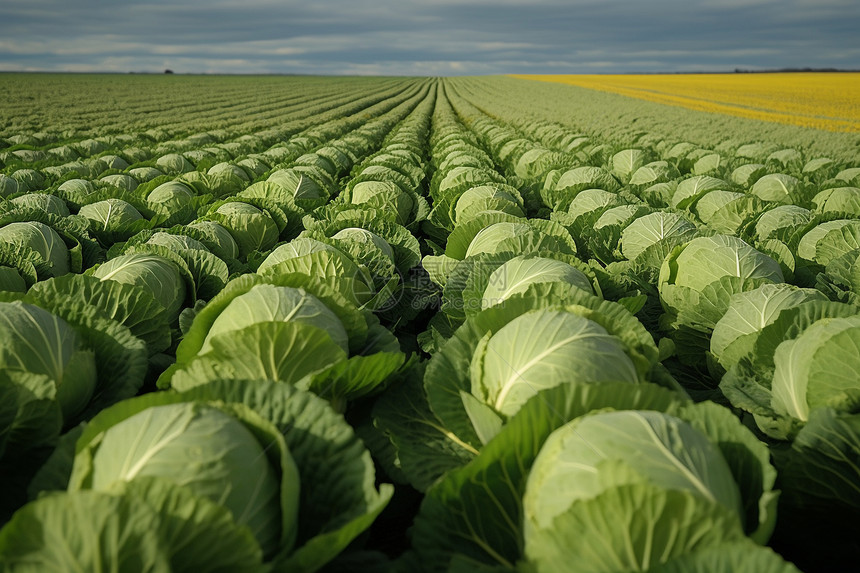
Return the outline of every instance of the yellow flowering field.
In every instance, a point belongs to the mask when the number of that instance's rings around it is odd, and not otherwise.
[[[584,75],[514,75],[518,78],[568,84],[696,110],[712,112],[815,128],[829,131],[860,132],[860,73],[735,73],[731,74]]]

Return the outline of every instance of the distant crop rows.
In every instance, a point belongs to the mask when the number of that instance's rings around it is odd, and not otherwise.
[[[811,157],[828,157],[848,163],[854,162],[860,150],[860,140],[855,133],[838,133],[721,113],[708,113],[577,86],[506,78],[463,78],[462,83],[472,86],[472,100],[490,114],[512,117],[521,116],[556,122],[575,130],[597,135],[619,145],[632,144],[644,135],[674,142],[686,141],[704,148],[736,148],[746,143],[760,142],[793,148]]]
[[[860,161],[853,136],[748,120],[716,121],[708,114],[676,109],[586,89],[505,78],[358,78],[0,75],[0,191],[0,561],[11,570],[304,571],[825,571],[840,567],[860,550],[853,527],[860,514]]]

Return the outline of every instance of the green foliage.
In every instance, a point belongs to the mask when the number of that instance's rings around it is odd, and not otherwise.
[[[797,573],[775,550],[811,570],[855,558],[858,473],[860,246],[856,137],[709,114],[579,88],[502,78],[228,77],[192,76],[62,77],[3,75],[7,107],[0,114],[0,533],[0,561],[11,570],[300,571],[731,571]]]

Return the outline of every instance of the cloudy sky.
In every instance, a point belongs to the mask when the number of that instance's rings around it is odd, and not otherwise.
[[[1,0],[0,5],[0,70],[158,72],[168,68],[178,73],[273,73],[435,75],[519,73],[606,73],[826,67],[860,69],[860,0],[542,0],[513,2],[506,0],[303,0],[153,0],[126,2],[119,0]]]

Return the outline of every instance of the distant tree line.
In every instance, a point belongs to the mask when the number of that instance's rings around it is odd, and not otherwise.
[[[804,73],[817,72],[815,73],[824,72],[855,72],[859,70],[850,70],[834,68],[814,68],[807,67],[803,68],[786,68],[762,70],[748,70],[737,68],[733,71],[736,73],[793,73],[797,72]]]

